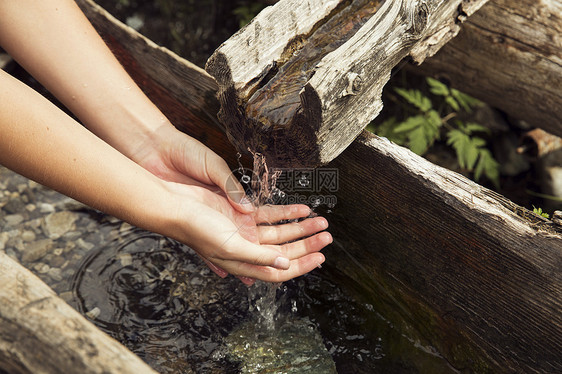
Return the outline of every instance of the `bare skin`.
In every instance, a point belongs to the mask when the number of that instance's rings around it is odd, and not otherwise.
[[[236,275],[246,284],[252,284],[254,279],[275,282],[284,281],[309,272],[326,260],[319,251],[333,240],[331,235],[324,231],[328,225],[323,217],[308,218],[298,223],[270,224],[284,220],[307,217],[311,210],[303,205],[253,207],[227,195],[227,181],[232,178],[226,162],[200,142],[176,130],[160,111],[142,92],[120,65],[72,0],[0,0],[0,45],[72,111],[86,127],[82,126],[34,91],[0,70],[0,163],[30,178],[137,226],[178,240],[192,247],[219,276]]]

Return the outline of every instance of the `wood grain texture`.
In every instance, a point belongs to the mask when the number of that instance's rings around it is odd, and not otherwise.
[[[419,63],[430,56],[459,31],[459,23],[487,0],[470,1],[406,0],[381,2],[361,0],[342,2],[329,13],[317,11],[303,14],[310,24],[316,25],[311,32],[302,32],[292,25],[299,23],[299,13],[292,12],[287,19],[286,10],[292,6],[291,0],[283,0],[255,18],[253,22],[216,50],[205,67],[218,81],[221,106],[220,119],[225,125],[230,139],[242,152],[250,148],[265,155],[272,166],[315,166],[329,162],[345,149],[382,108],[381,91],[389,79],[391,70],[409,54]],[[280,43],[288,42],[282,49],[276,39],[270,39],[272,27],[290,31],[293,37],[285,37]],[[275,43],[275,53],[254,54],[250,59],[248,47],[259,48]],[[274,13],[277,23],[273,25],[268,21]]]
[[[540,128],[562,137],[562,0],[494,0],[489,2],[465,23],[459,35],[449,43],[435,56],[427,60],[416,70],[426,74],[434,75],[446,79],[455,87],[499,108],[516,118],[523,119],[533,126]]]
[[[153,370],[140,359],[112,338],[102,332],[61,299],[45,284],[29,271],[0,251],[0,327],[0,369],[11,374],[61,373],[100,374],[104,373],[125,374],[156,374]]]
[[[366,132],[328,166],[339,169],[340,182],[336,212],[330,227],[337,242],[350,243],[349,254],[337,247],[327,251],[327,263],[336,264],[343,273],[366,284],[386,283],[394,296],[389,302],[406,310],[405,318],[458,369],[469,368],[476,372],[505,373],[553,373],[562,371],[562,232],[562,228],[546,221],[458,174],[435,165],[405,149]],[[385,298],[378,287],[372,286],[373,298]],[[420,315],[419,301],[433,312]],[[463,357],[462,351],[477,352],[471,358]]]

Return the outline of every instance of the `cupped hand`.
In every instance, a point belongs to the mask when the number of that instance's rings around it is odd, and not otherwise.
[[[224,278],[229,273],[237,276],[244,283],[250,285],[257,279],[272,282],[281,282],[305,274],[324,262],[325,258],[319,251],[333,241],[329,232],[321,232],[329,226],[323,217],[307,218],[312,211],[305,205],[276,206],[270,205],[256,207],[241,197],[245,196],[242,187],[236,182],[224,160],[200,142],[172,128],[162,128],[158,134],[157,147],[150,152],[151,147],[137,153],[136,161],[151,172],[167,182],[175,210],[173,224],[165,228],[166,234],[191,246],[215,273]],[[289,220],[300,222],[282,223]]]

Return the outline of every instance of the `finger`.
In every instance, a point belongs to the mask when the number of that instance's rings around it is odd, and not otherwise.
[[[332,235],[328,232],[322,232],[307,238],[297,241],[273,247],[279,248],[279,251],[292,260],[305,256],[311,253],[317,252],[326,246],[332,243],[333,241]]]
[[[237,276],[238,279],[244,284],[248,286],[252,286],[256,281],[255,279],[249,277],[241,276]]]
[[[243,187],[227,165],[226,161],[213,152],[209,152],[205,158],[205,164],[209,177],[213,183],[221,188],[227,196],[233,207],[241,213],[250,213],[254,211],[255,207],[247,197]]]
[[[208,260],[200,256],[209,268],[216,274],[220,277],[223,278],[224,278],[229,274],[225,270],[214,264]]]
[[[276,225],[258,226],[258,236],[260,244],[280,244],[292,241],[315,234],[320,231],[327,229],[328,225],[328,221],[322,217],[315,217],[299,222],[287,223],[289,224]]]
[[[225,267],[230,267],[229,271],[233,274],[239,273],[244,275],[244,276],[268,282],[283,282],[305,274],[319,267],[325,260],[324,255],[318,252],[316,252],[292,261],[289,269],[281,270],[266,266],[258,266],[250,264],[237,262],[224,264]]]
[[[269,266],[280,269],[287,269],[290,265],[290,259],[280,252],[281,247],[267,246],[261,246],[245,239],[239,235],[234,235],[229,237],[219,250],[209,257],[212,262],[221,266],[220,261],[234,261],[243,262],[256,265]]]
[[[271,224],[285,220],[291,220],[306,217],[311,214],[311,210],[308,206],[301,204],[296,204],[292,205],[265,205],[258,208],[256,212],[255,219],[257,224]]]
[[[206,264],[213,272],[219,276],[219,277],[224,278],[228,276],[228,272],[225,271],[225,270],[206,259],[202,257],[201,257]],[[244,284],[248,286],[252,286],[255,282],[256,281],[255,279],[243,276],[237,276],[238,279]]]

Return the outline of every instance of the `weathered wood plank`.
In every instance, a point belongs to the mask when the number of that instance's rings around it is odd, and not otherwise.
[[[562,0],[495,0],[489,2],[477,13],[466,22],[458,36],[444,47],[438,54],[427,60],[415,70],[446,79],[455,87],[501,109],[515,118],[522,119],[535,126],[562,137]]]
[[[425,1],[407,0],[378,2],[357,0],[348,2],[325,1],[325,7],[332,12],[320,11],[318,1],[282,0],[257,16],[249,25],[219,47],[207,63],[206,69],[218,80],[221,105],[220,119],[225,123],[230,140],[242,151],[250,148],[265,155],[270,164],[277,166],[314,166],[327,163],[343,151],[382,108],[381,93],[390,76],[390,72],[402,59],[411,54],[416,61],[422,61],[460,31],[458,24],[487,1]],[[304,31],[296,27],[305,18],[313,27]],[[281,39],[276,39],[278,29],[287,30]],[[272,43],[276,47],[267,49]],[[255,52],[265,49],[266,53]]]
[[[126,374],[156,374],[153,370],[140,359],[112,338],[102,332],[61,299],[45,283],[0,250],[0,326],[0,371],[16,374],[49,373],[55,374],[64,373],[99,374],[103,373]]]
[[[326,251],[327,261],[372,291],[371,302],[380,303],[383,298],[391,304],[398,300],[405,318],[458,369],[469,368],[478,372],[505,373],[553,373],[562,371],[562,227],[554,225],[456,173],[433,164],[405,149],[366,132],[328,166],[340,170],[338,201],[330,226],[334,237],[348,247],[346,251],[337,246]],[[393,298],[389,300],[377,286],[377,282],[386,284]],[[472,353],[463,358],[463,352]]]

